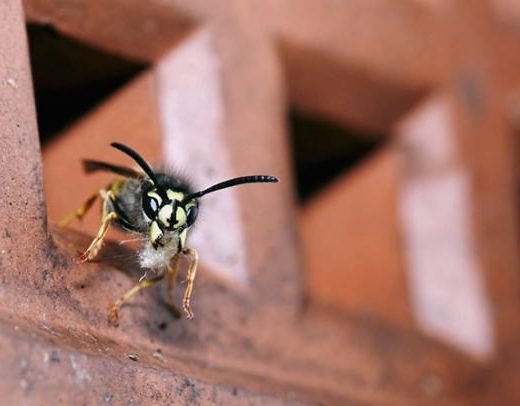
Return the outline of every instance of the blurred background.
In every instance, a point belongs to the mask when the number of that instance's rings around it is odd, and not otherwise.
[[[264,173],[281,177],[278,187],[250,186],[209,196],[190,243],[200,252],[203,270],[224,282],[224,300],[248,302],[244,318],[259,317],[257,324],[237,323],[223,316],[218,334],[244,334],[256,349],[247,357],[239,343],[227,368],[267,378],[268,383],[259,387],[251,375],[243,382],[229,377],[242,391],[239,403],[253,400],[256,392],[272,396],[269,402],[305,401],[415,404],[425,402],[512,404],[520,398],[516,383],[520,370],[519,144],[520,108],[520,3],[510,0],[329,0],[321,2],[288,0],[234,2],[218,5],[205,1],[81,1],[25,0],[24,7],[49,221],[54,224],[110,180],[110,175],[84,176],[80,162],[84,157],[129,165],[127,158],[108,146],[113,140],[129,144],[151,162],[164,162],[202,188],[231,176]],[[314,356],[330,382],[300,371],[285,379],[275,372],[299,363],[309,370]],[[93,235],[99,226],[98,209],[71,228]],[[272,370],[266,360],[278,352],[292,355]],[[200,300],[199,314],[214,307],[211,297]],[[321,346],[318,330],[331,339],[330,349]],[[190,333],[205,342],[200,330],[190,328]],[[253,331],[274,329],[271,338]],[[219,378],[201,376],[219,387]],[[294,323],[295,330],[274,327]],[[349,382],[353,375],[361,384]]]

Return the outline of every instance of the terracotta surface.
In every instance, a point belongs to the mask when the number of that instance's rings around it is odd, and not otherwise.
[[[377,318],[402,327],[410,328],[414,325],[409,300],[406,275],[401,252],[399,220],[397,215],[398,187],[400,179],[400,156],[394,148],[385,148],[366,160],[363,164],[354,169],[351,174],[332,185],[317,198],[303,208],[300,219],[305,263],[307,271],[306,286],[313,299],[339,307],[347,308],[361,316]]]
[[[144,62],[150,62],[157,59],[162,55],[175,43],[181,40],[192,28],[193,24],[189,19],[174,12],[171,7],[167,7],[159,2],[128,2],[123,0],[96,2],[85,2],[81,0],[62,2],[42,0],[23,1],[26,15],[29,21],[44,24],[49,24],[66,34],[86,42],[95,44],[105,50],[124,57]]]
[[[219,175],[271,171],[283,180],[275,189],[239,188],[230,198],[239,213],[236,222],[243,232],[235,243],[245,248],[247,284],[217,272],[213,264],[204,261],[196,284],[193,321],[175,320],[164,304],[164,287],[151,288],[123,310],[119,329],[108,327],[105,315],[115,296],[134,284],[140,273],[127,246],[108,243],[103,261],[75,267],[69,259],[88,244],[91,234],[51,227],[53,242],[47,235],[37,134],[20,0],[5,0],[0,7],[0,76],[1,170],[5,197],[0,206],[0,238],[2,281],[0,316],[0,390],[8,403],[90,402],[107,403],[270,403],[514,404],[520,400],[514,377],[520,372],[518,290],[518,215],[516,205],[514,137],[504,109],[518,85],[518,38],[501,27],[484,2],[455,1],[435,7],[422,1],[328,2],[230,2],[224,8],[199,1],[70,2],[25,0],[28,19],[49,24],[62,32],[112,52],[157,64],[69,130],[44,152],[50,219],[88,195],[99,180],[82,176],[76,159],[93,154],[126,163],[117,152],[101,153],[117,131],[145,155],[155,157],[164,146],[185,142],[179,160],[205,162],[211,149],[197,148],[200,132],[216,133],[215,147],[226,152],[212,163]],[[439,328],[425,330],[413,299],[411,278],[427,275],[411,265],[408,242],[429,246],[417,238],[405,239],[408,210],[400,211],[404,191],[414,180],[421,187],[450,167],[427,160],[436,143],[424,149],[425,157],[405,143],[400,118],[433,88],[448,96],[453,114],[453,165],[467,173],[467,204],[462,211],[471,241],[470,255],[481,280],[494,341],[481,352],[464,352]],[[384,130],[394,134],[383,149],[314,200],[302,215],[304,251],[299,248],[285,120],[288,102],[332,120]],[[339,218],[353,234],[347,234],[337,220],[337,239],[327,236],[337,247],[351,239],[348,249],[338,250],[325,270],[313,249],[313,222],[321,229],[334,212],[352,208]],[[167,117],[169,102],[184,99],[188,103],[172,110],[183,113],[172,122]],[[197,80],[215,90],[206,101]],[[197,166],[193,177],[205,180],[204,165]],[[307,262],[304,292],[302,258],[316,258]],[[340,270],[358,261],[351,275]],[[205,62],[190,69],[190,57]],[[221,119],[207,119],[215,107]],[[457,313],[457,302],[442,302]],[[356,97],[341,98],[350,88]]]
[[[3,196],[0,205],[0,245],[2,273],[10,272],[11,278],[4,278],[2,292],[8,291],[13,283],[14,288],[26,285],[32,285],[32,278],[41,278],[40,272],[51,263],[55,255],[52,251],[47,232],[47,221],[43,193],[41,160],[37,134],[37,130],[23,14],[20,4],[16,2],[4,2],[0,7],[0,15],[4,22],[5,27],[2,31],[3,42],[0,46],[1,63],[0,122],[2,129],[0,140],[0,162]],[[18,44],[17,48],[11,45]]]

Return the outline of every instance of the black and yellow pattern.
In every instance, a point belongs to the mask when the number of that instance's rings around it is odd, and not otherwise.
[[[102,201],[102,224],[95,238],[85,252],[75,259],[79,262],[91,261],[98,255],[111,224],[118,226],[124,230],[145,237],[144,247],[139,254],[141,266],[155,269],[157,275],[150,279],[140,280],[138,284],[120,297],[111,308],[109,315],[109,322],[114,325],[118,325],[120,307],[139,291],[160,281],[166,276],[168,283],[168,296],[170,304],[176,313],[180,314],[174,304],[173,293],[177,278],[179,256],[184,255],[191,259],[186,278],[186,285],[183,300],[183,308],[188,318],[194,318],[190,302],[198,265],[198,255],[195,249],[186,246],[189,231],[197,219],[199,208],[199,198],[211,192],[245,183],[278,182],[277,177],[260,175],[235,178],[219,183],[199,192],[193,192],[188,184],[173,174],[153,171],[146,161],[134,150],[120,143],[111,143],[112,146],[133,158],[143,172],[129,168],[93,160],[84,161],[85,172],[108,171],[119,176],[106,187],[90,197],[83,205],[62,221],[60,225],[66,225],[76,218],[81,219],[93,205],[98,196]]]

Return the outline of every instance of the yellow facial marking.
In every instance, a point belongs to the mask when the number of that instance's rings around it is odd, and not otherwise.
[[[180,192],[176,192],[170,189],[169,188],[166,192],[167,195],[170,200],[174,200],[181,201],[184,199],[184,193]]]
[[[197,204],[195,200],[192,200],[185,205],[186,211],[192,207],[196,206]]]
[[[187,218],[185,210],[181,207],[177,207],[176,213],[176,217],[177,221],[174,226],[176,228],[183,226],[186,222]]]
[[[162,204],[162,199],[159,194],[154,191],[151,191],[147,193],[148,196],[153,198],[157,201],[159,206]]]
[[[151,242],[153,244],[162,237],[163,233],[158,224],[155,220],[151,225],[149,230]]]
[[[161,223],[168,227],[170,226],[170,218],[172,214],[173,208],[171,204],[167,204],[161,208],[158,214],[158,218]]]

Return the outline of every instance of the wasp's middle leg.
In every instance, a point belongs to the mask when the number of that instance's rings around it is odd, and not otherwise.
[[[160,281],[164,278],[164,275],[161,275],[154,278],[141,281],[135,286],[129,290],[116,301],[112,306],[109,313],[108,319],[109,323],[114,326],[118,326],[119,322],[119,313],[122,306],[133,296],[141,290],[151,286]]]
[[[70,224],[73,220],[77,218],[77,219],[81,220],[85,215],[91,208],[95,202],[97,198],[101,196],[101,192],[97,192],[89,197],[81,206],[60,221],[57,225],[64,227]]]

